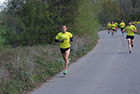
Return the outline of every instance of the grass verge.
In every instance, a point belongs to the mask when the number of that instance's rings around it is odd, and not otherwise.
[[[0,94],[23,94],[33,90],[37,87],[39,86],[53,76],[63,70],[64,66],[64,63],[59,50],[59,44],[55,44],[57,45],[46,45],[42,46],[24,47],[10,48],[6,48],[1,51],[0,52],[0,72],[1,70],[0,77],[0,84],[1,91],[0,89]],[[97,38],[98,38],[97,34],[94,34],[94,36],[88,36],[79,37],[77,36],[74,37],[74,42],[72,43],[71,52],[70,56],[71,62],[75,62],[76,60],[84,55],[89,51],[93,49],[93,48],[97,42]],[[93,38],[93,37],[94,37],[94,41]]]

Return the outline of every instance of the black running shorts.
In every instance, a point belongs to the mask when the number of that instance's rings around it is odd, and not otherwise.
[[[112,29],[112,31],[115,31],[115,29]]]
[[[127,35],[126,39],[134,39],[134,36],[129,36]]]
[[[121,28],[121,31],[125,29],[123,28]]]
[[[65,48],[67,49],[60,48],[61,53],[64,54],[65,54],[66,51],[70,49],[70,46],[69,48]]]

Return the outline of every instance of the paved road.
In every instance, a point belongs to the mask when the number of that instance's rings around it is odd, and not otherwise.
[[[112,37],[112,36],[107,34],[107,31],[100,31],[99,34],[100,38],[96,47],[85,56],[77,61],[76,63],[71,64],[68,70],[68,75],[64,76],[63,77],[62,71],[53,78],[46,83],[44,83],[40,88],[30,93],[33,94],[140,94],[140,37],[139,35],[135,35],[134,46],[131,54],[127,53],[129,52],[127,45],[127,41],[125,38],[125,36],[121,36],[120,30],[119,32]]]

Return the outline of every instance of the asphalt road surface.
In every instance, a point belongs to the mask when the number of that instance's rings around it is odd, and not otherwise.
[[[129,54],[128,46],[126,38],[126,33],[125,36],[122,36],[120,30],[118,30],[118,31],[114,36],[110,35],[107,34],[107,31],[103,31],[99,32],[99,34],[100,38],[96,47],[85,56],[80,59],[75,63],[71,64],[68,70],[68,74],[64,77],[63,72],[61,72],[54,77],[52,79],[45,83],[39,88],[32,92],[30,93],[33,94],[140,94],[140,37],[139,35],[135,35],[134,43],[134,47],[132,48],[132,52],[133,53]]]

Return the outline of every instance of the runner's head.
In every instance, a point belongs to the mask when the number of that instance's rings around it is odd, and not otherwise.
[[[128,21],[129,27],[131,25],[131,21]]]
[[[111,23],[114,24],[114,22]]]
[[[65,33],[67,29],[67,28],[64,24],[62,27],[62,32]]]
[[[123,19],[122,22],[124,22]]]
[[[110,23],[109,20],[108,23]]]

